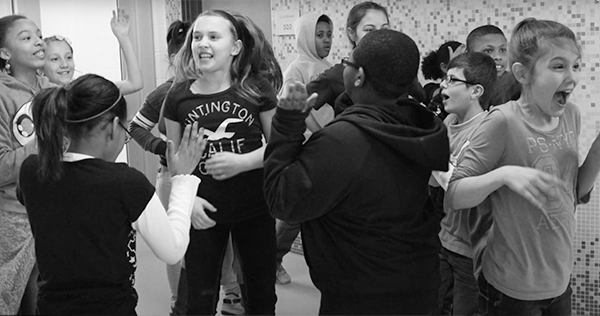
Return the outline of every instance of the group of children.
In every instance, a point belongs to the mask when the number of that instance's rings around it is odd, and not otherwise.
[[[2,253],[0,264],[2,287],[0,313],[16,314],[26,297],[27,280],[38,278],[39,290],[33,294],[37,314],[134,314],[138,296],[134,288],[136,231],[167,265],[174,314],[214,315],[222,284],[225,295],[222,314],[275,314],[275,283],[291,281],[280,263],[301,228],[305,255],[313,283],[321,291],[320,315],[347,314],[570,315],[572,254],[576,204],[587,201],[600,169],[600,145],[596,138],[583,164],[578,161],[579,110],[567,100],[577,85],[582,51],[572,30],[557,22],[527,18],[516,25],[508,42],[499,28],[488,25],[472,30],[463,48],[458,42],[444,44],[422,62],[425,77],[442,81],[426,95],[416,80],[421,56],[415,42],[407,35],[390,29],[387,9],[373,2],[362,2],[349,11],[346,29],[354,50],[334,67],[325,59],[330,51],[333,26],[327,14],[306,14],[295,24],[299,56],[283,74],[264,33],[246,16],[223,10],[206,10],[192,24],[179,21],[170,26],[167,41],[174,76],[149,95],[130,125],[123,95],[139,90],[137,62],[130,58],[132,79],[114,83],[91,73],[73,80],[72,49],[66,40],[55,36],[44,42],[36,25],[24,16],[12,15],[0,19],[0,146]],[[140,172],[114,160],[132,136],[144,149],[161,156],[156,190]],[[111,26],[125,53],[128,49],[128,22],[120,9]],[[149,133],[157,124],[162,139]],[[36,263],[40,276],[30,273]]]

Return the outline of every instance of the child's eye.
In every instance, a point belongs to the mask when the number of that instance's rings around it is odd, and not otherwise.
[[[507,51],[507,49],[505,48],[501,48],[500,51],[502,53],[506,53]]]
[[[218,36],[214,35],[211,35],[210,39],[214,40],[218,39]]]
[[[50,61],[56,61],[59,59],[57,58],[50,58]]]
[[[573,66],[573,70],[577,71],[581,70],[581,68],[580,64],[576,63],[578,64],[574,64]]]
[[[483,52],[489,55],[490,54],[493,52],[492,49],[484,49]]]
[[[200,40],[200,36],[195,35],[194,37],[193,35],[193,40],[198,41],[196,40]]]

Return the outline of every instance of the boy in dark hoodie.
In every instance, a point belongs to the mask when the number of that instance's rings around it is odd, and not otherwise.
[[[413,315],[430,313],[435,308],[439,281],[439,221],[428,195],[428,181],[431,170],[447,170],[449,147],[446,129],[440,120],[418,102],[408,98],[407,90],[416,77],[419,65],[419,51],[413,40],[405,34],[390,30],[378,30],[367,34],[360,42],[349,59],[344,60],[344,81],[346,90],[354,104],[323,129],[317,132],[304,144],[305,119],[310,109],[305,87],[298,83],[287,86],[288,95],[280,100],[273,121],[272,132],[265,154],[265,192],[272,216],[290,222],[301,222],[304,250],[312,281],[322,293],[320,314],[378,314]]]

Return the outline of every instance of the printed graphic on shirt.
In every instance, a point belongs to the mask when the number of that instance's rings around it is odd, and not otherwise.
[[[185,124],[191,124],[196,121],[202,116],[207,116],[211,114],[216,112],[233,115],[233,116],[238,118],[242,121],[247,123],[249,127],[255,120],[254,115],[241,105],[234,102],[228,101],[217,101],[199,105],[193,110],[189,113],[185,121]]]
[[[253,150],[256,148],[243,148],[248,145],[247,140],[250,135],[252,130],[257,128],[252,124],[256,122],[255,114],[242,105],[230,100],[219,100],[200,104],[193,108],[185,117],[184,124],[187,125],[197,121],[204,127],[205,136],[208,142],[204,153],[198,167],[198,171],[203,175],[207,176],[209,175],[206,169],[206,161],[216,153],[225,152],[229,152],[237,154],[245,153]]]
[[[34,128],[32,116],[31,111],[31,102],[27,102],[19,109],[14,117],[12,124],[12,131],[15,138],[21,146],[25,146],[28,143],[35,138]]]
[[[576,174],[578,166],[576,149],[577,147],[577,138],[573,131],[566,132],[568,133],[544,137],[527,137],[528,153],[537,156],[532,165],[536,169],[544,171],[557,177],[566,182],[567,186],[565,189],[555,186],[551,188],[552,193],[546,196],[546,200],[543,207],[545,211],[541,213],[536,229],[556,229],[561,227],[570,228],[574,221],[574,215],[572,211],[572,206],[574,202],[573,191],[572,175]]]
[[[136,232],[133,228],[128,235],[129,240],[128,245],[128,249],[126,253],[129,262],[133,268],[134,272],[137,266],[136,249]],[[135,273],[132,273],[129,278],[130,281],[133,287],[135,284]]]

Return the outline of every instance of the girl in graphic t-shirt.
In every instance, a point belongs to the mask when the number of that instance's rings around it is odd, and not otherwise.
[[[477,206],[489,197],[493,219],[493,224],[482,259],[482,271],[479,277],[480,315],[571,315],[571,288],[569,283],[573,264],[573,241],[575,230],[575,207],[577,203],[587,200],[600,170],[600,138],[596,138],[583,164],[579,163],[578,137],[580,132],[580,113],[576,106],[567,101],[577,84],[580,70],[581,50],[574,33],[559,22],[530,19],[522,20],[513,30],[509,50],[511,71],[522,86],[521,98],[493,108],[472,137],[470,144],[454,171],[446,196],[450,209],[457,210]]]
[[[274,315],[276,298],[275,291],[275,221],[268,213],[263,191],[263,161],[264,149],[263,138],[269,140],[271,121],[276,105],[275,88],[258,72],[274,67],[280,71],[270,49],[266,54],[256,54],[262,50],[260,38],[252,34],[243,19],[237,19],[227,11],[215,10],[202,13],[195,21],[183,47],[175,58],[175,81],[165,100],[164,113],[167,136],[177,145],[184,127],[195,122],[204,128],[208,143],[200,163],[194,172],[203,180],[203,186],[199,189],[192,217],[191,242],[185,257],[186,277],[188,287],[187,314],[215,315],[218,296],[219,273],[230,232],[235,247],[238,249],[247,292],[245,299],[248,314]]]

